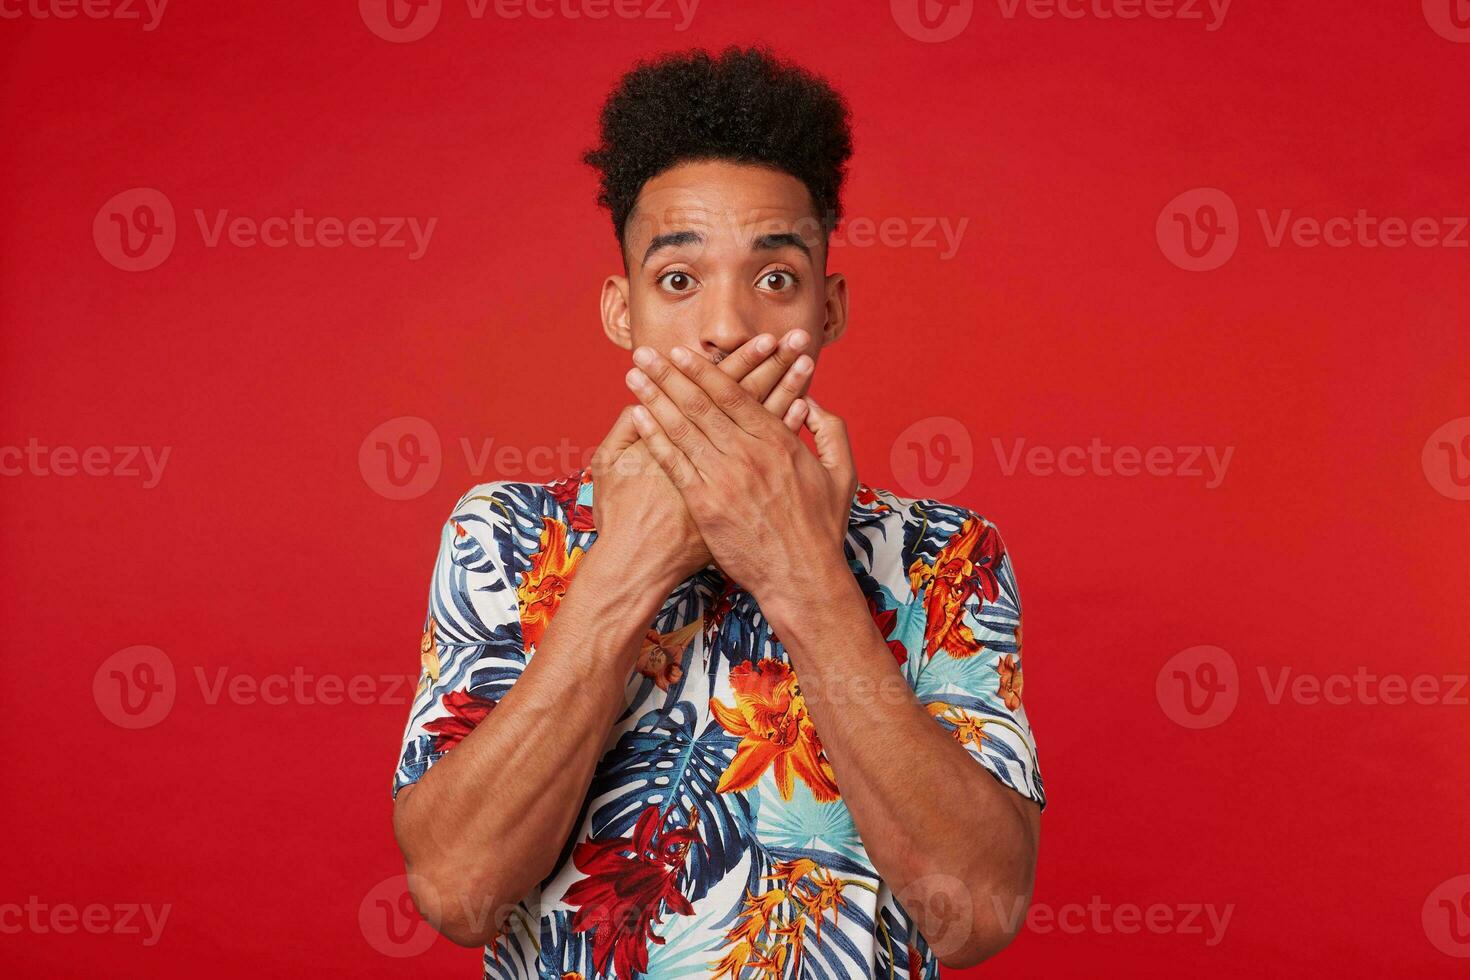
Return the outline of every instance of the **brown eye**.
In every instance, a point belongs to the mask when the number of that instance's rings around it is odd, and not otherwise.
[[[796,284],[796,278],[791,272],[777,270],[765,274],[761,280],[761,288],[776,292],[789,290]]]
[[[690,274],[680,271],[666,273],[657,280],[663,288],[673,292],[685,292],[692,288],[694,281]]]

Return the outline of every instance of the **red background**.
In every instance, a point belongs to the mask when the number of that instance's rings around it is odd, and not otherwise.
[[[1269,245],[1255,212],[1438,219],[1467,213],[1469,47],[1433,32],[1418,3],[1236,2],[1217,31],[1198,20],[1007,17],[988,1],[956,39],[926,44],[903,32],[885,4],[703,2],[684,32],[667,19],[472,18],[459,0],[422,41],[392,44],[369,31],[355,4],[174,4],[150,32],[134,21],[21,17],[1,24],[4,149],[0,164],[0,445],[172,447],[157,488],[126,477],[4,476],[0,604],[8,680],[0,689],[6,801],[0,808],[0,902],[171,904],[159,943],[119,934],[0,933],[9,975],[476,977],[479,954],[440,940],[415,959],[381,955],[358,922],[368,890],[402,869],[390,830],[389,786],[406,705],[208,703],[194,668],[229,675],[412,675],[440,522],[472,483],[524,474],[470,470],[459,443],[593,447],[628,396],[619,378],[628,357],[601,336],[596,293],[617,255],[591,172],[580,164],[602,96],[635,55],[761,40],[828,76],[851,100],[857,149],[845,202],[851,217],[970,220],[957,255],[907,245],[838,246],[830,266],[851,278],[852,329],[822,360],[813,392],[849,420],[863,480],[903,492],[889,454],[901,430],[931,416],[959,419],[973,438],[972,475],[951,498],[994,519],[1012,549],[1026,615],[1027,699],[1048,791],[1036,904],[1235,905],[1223,942],[1173,931],[1029,930],[980,972],[995,976],[1456,974],[1466,963],[1434,947],[1420,916],[1434,888],[1470,870],[1470,707],[1271,702],[1256,673],[1447,675],[1465,672],[1470,504],[1437,493],[1420,458],[1432,431],[1470,413],[1470,250]],[[288,216],[298,206],[311,215],[438,217],[426,254],[411,262],[402,248],[206,247],[193,212]],[[990,440],[1060,448],[1099,438],[1110,445],[1235,447],[1225,479],[1003,473]],[[1239,251],[1210,273],[1177,269],[1154,238],[1164,204],[1194,187],[1220,187],[1240,207]],[[90,230],[105,201],[135,186],[159,189],[178,212],[175,250],[153,271],[122,272],[101,255]],[[164,650],[179,675],[176,705],[158,725],[131,732],[109,722],[91,688],[104,659],[138,643]],[[1194,731],[1171,722],[1154,690],[1166,660],[1203,643],[1224,648],[1240,668],[1239,707],[1219,726]],[[402,502],[376,493],[357,456],[369,432],[399,415],[428,419],[443,440],[442,473],[429,492]]]

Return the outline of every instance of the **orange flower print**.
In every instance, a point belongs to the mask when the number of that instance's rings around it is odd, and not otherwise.
[[[659,689],[666,691],[683,676],[682,660],[695,635],[702,629],[703,624],[700,618],[666,635],[652,629],[648,630],[644,639],[636,667],[639,673],[653,680]]]
[[[787,898],[782,889],[775,889],[757,897],[748,891],[743,906],[734,926],[726,935],[726,943],[731,945],[725,956],[717,962],[710,964],[714,971],[710,980],[717,980],[728,975],[733,980],[739,980],[746,969],[769,960],[761,954],[760,938],[766,932],[772,916]]]
[[[931,657],[941,648],[957,659],[969,658],[984,649],[962,617],[966,605],[976,594],[991,602],[999,593],[996,571],[1004,554],[1000,538],[991,526],[972,516],[966,520],[938,554],[932,566],[919,558],[909,568],[910,584],[914,594],[924,593],[926,618],[925,652]]]
[[[983,730],[985,721],[959,707],[943,702],[931,702],[926,706],[929,714],[939,720],[953,727],[953,736],[962,744],[973,744],[979,747],[985,735]]]
[[[1020,707],[1021,702],[1023,679],[1021,670],[1013,654],[1007,654],[996,664],[1000,679],[999,691],[1008,710],[1015,711]]]
[[[783,800],[792,799],[793,775],[802,778],[818,802],[831,802],[840,798],[832,767],[822,751],[821,743],[800,691],[796,675],[786,663],[767,657],[754,666],[748,659],[732,669],[729,678],[737,702],[730,708],[714,697],[710,700],[711,713],[726,731],[741,738],[736,754],[723,774],[717,787],[718,792],[735,792],[752,788],[768,768],[773,768],[775,780]]]
[[[820,940],[823,916],[830,910],[836,923],[842,901],[841,889],[852,882],[834,877],[830,871],[807,857],[775,863],[773,874],[762,875],[763,879],[777,881],[782,885],[758,897],[748,890],[735,925],[724,937],[729,947],[724,957],[713,965],[713,980],[728,976],[735,980],[747,975],[764,980],[779,980],[788,974],[786,967],[788,960],[793,964],[789,975],[800,976],[806,930],[809,925]],[[784,921],[778,916],[789,904],[789,911]]]
[[[536,552],[532,556],[530,570],[522,573],[516,590],[520,608],[524,649],[528,654],[540,641],[568,588],[578,565],[585,552],[579,547],[567,554],[567,526],[553,518],[543,516],[543,527]]]
[[[431,681],[438,681],[440,677],[441,664],[436,650],[436,637],[437,623],[431,614],[428,623],[428,628],[421,636],[421,665],[423,673],[417,690],[421,692]]]

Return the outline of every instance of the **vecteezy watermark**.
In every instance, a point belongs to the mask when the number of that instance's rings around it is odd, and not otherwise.
[[[378,882],[366,892],[359,906],[358,919],[361,933],[370,946],[383,955],[398,958],[417,956],[428,950],[436,941],[437,933],[428,920],[441,919],[446,911],[457,910],[457,917],[477,931],[493,924],[496,934],[502,932],[519,910],[517,905],[493,905],[464,894],[444,895],[426,878],[410,873],[392,875]],[[611,910],[599,920],[614,928],[619,928],[619,915],[632,915],[624,927],[632,928],[640,913],[637,909],[630,910],[623,906]]]
[[[79,16],[95,20],[140,21],[144,31],[152,31],[159,26],[169,0],[0,0],[0,19],[71,20]]]
[[[1078,444],[1055,447],[1038,445],[1028,447],[1024,438],[1015,438],[1008,449],[1001,439],[992,437],[992,444],[1001,473],[1008,478],[1023,470],[1030,476],[1163,477],[1193,479],[1203,478],[1205,489],[1215,489],[1221,485],[1234,453],[1235,446],[1221,448],[1206,445],[1164,446],[1111,446],[1094,436],[1085,446]]]
[[[105,260],[120,269],[133,272],[146,271],[155,268],[168,258],[174,247],[177,235],[175,216],[171,202],[162,192],[152,188],[133,188],[119,193],[104,203],[94,218],[93,229],[94,244]]]
[[[158,486],[172,450],[172,446],[100,446],[77,447],[68,445],[50,446],[42,444],[37,437],[30,437],[25,445],[0,445],[0,477],[73,477],[78,476],[132,479],[142,478],[142,489],[152,489]]]
[[[1453,500],[1470,500],[1470,415],[1448,421],[1433,432],[1422,448],[1421,463],[1427,480],[1438,493]]]
[[[1448,879],[1433,889],[1427,897],[1422,909],[1422,925],[1426,936],[1434,947],[1447,956],[1470,959],[1470,873]]]
[[[1240,695],[1239,673],[1234,660],[1227,651],[1215,646],[1201,645],[1181,651],[1169,659],[1161,668],[1156,678],[1156,697],[1165,715],[1182,727],[1200,729],[1215,727],[1228,719],[1235,709]]]
[[[436,484],[442,468],[442,454],[440,438],[434,426],[426,420],[412,416],[401,416],[382,423],[369,432],[359,447],[359,469],[367,485],[376,492],[390,500],[407,500],[422,496]]]
[[[829,244],[832,249],[881,247],[898,248],[934,249],[939,260],[946,261],[954,257],[958,252],[970,220],[967,216],[954,219],[947,217],[908,217],[890,216],[879,218],[859,215],[844,217],[830,235]],[[794,223],[799,234],[801,225],[816,219],[802,218]]]
[[[894,898],[904,910],[912,910],[915,926],[921,931],[935,956],[944,957],[963,948],[973,934],[975,922],[973,896],[970,888],[958,877],[941,873],[921,876],[907,883]]]
[[[1217,489],[1223,482],[1235,452],[1235,446],[1190,445],[1168,446],[1113,445],[1094,435],[1088,442],[1055,446],[1030,444],[1023,436],[1008,440],[992,436],[991,443],[999,473],[1008,478],[1020,473],[1036,477],[1138,477],[1200,479],[1206,489]],[[910,496],[940,499],[954,494],[966,486],[974,470],[975,450],[968,426],[952,417],[927,417],[908,426],[892,441],[889,464],[896,483]]]
[[[93,935],[137,936],[145,947],[155,946],[159,941],[173,907],[169,902],[156,907],[148,903],[91,903],[80,906],[68,902],[50,903],[42,901],[39,896],[31,895],[24,904],[16,902],[0,903],[0,934],[14,935],[24,933],[39,935],[49,934],[68,935],[83,932]]]
[[[1470,3],[1465,0],[1421,0],[1424,17],[1435,33],[1448,40],[1458,43],[1470,43]]]
[[[688,30],[701,0],[465,0],[466,12],[471,19],[478,21],[490,16],[504,20],[582,20],[599,21],[611,18],[629,20],[668,21],[676,32]],[[445,6],[443,0],[359,0],[359,11],[363,22],[371,32],[384,40],[396,43],[409,43],[426,37],[439,23]]]
[[[1289,208],[1272,210],[1258,207],[1255,212],[1266,248],[1398,249],[1407,247],[1459,249],[1470,248],[1470,216],[1388,216],[1372,214],[1360,207],[1354,213],[1323,216],[1299,215]],[[1242,242],[1244,229],[1234,200],[1222,189],[1201,186],[1184,192],[1167,203],[1156,219],[1155,234],[1160,251],[1173,264],[1187,271],[1203,272],[1217,269],[1230,260]]]
[[[1220,30],[1233,0],[994,0],[997,11],[1004,21],[1013,21],[1019,18],[1044,21],[1057,20],[1174,20],[1184,22],[1199,22],[1208,33]],[[926,43],[939,43],[956,37],[968,27],[975,13],[976,0],[890,0],[890,12],[895,22],[906,35]]]
[[[896,482],[910,497],[939,499],[953,496],[967,485],[973,472],[975,458],[973,440],[967,425],[951,417],[928,417],[912,423],[895,437],[890,450],[890,468]]]
[[[233,214],[229,209],[193,209],[194,220],[205,248],[312,248],[407,249],[407,260],[414,261],[425,255],[437,223],[438,217],[372,216],[343,217],[311,214],[299,207],[286,214],[259,216]],[[172,202],[159,190],[145,187],[125,190],[107,201],[94,216],[93,238],[100,255],[117,268],[132,272],[152,270],[170,256],[179,234]]]
[[[403,416],[385,421],[369,432],[359,447],[358,462],[363,481],[375,492],[391,500],[416,499],[434,488],[442,472],[445,454],[438,430],[427,420],[413,416]],[[488,478],[542,482],[561,478],[590,465],[597,446],[580,446],[564,437],[554,445],[543,444],[524,447],[498,442],[495,437],[460,437],[456,440],[468,474],[477,480]]]
[[[1043,934],[1055,932],[1072,935],[1088,933],[1100,935],[1115,933],[1126,935],[1138,934],[1199,936],[1206,947],[1214,947],[1223,940],[1236,906],[1232,903],[1221,906],[1211,903],[1153,903],[1146,906],[1128,902],[1113,904],[1094,894],[1086,904],[1078,902],[1060,904],[1034,903],[1026,911],[1024,898],[1018,898],[1008,907],[999,895],[991,895],[991,901],[998,919],[1012,932],[1016,931],[1024,914],[1026,927],[1029,931]]]
[[[1284,699],[1300,705],[1415,705],[1470,706],[1470,698],[1466,692],[1470,674],[1423,674],[1377,673],[1360,664],[1351,674],[1338,672],[1322,675],[1295,671],[1290,665],[1274,668],[1258,667],[1257,672],[1267,703],[1278,706]]]
[[[1289,666],[1258,666],[1255,671],[1266,705],[1279,706],[1285,702],[1303,706],[1329,705],[1470,707],[1470,674],[1380,673],[1360,664],[1352,670],[1321,674],[1299,671]],[[1196,646],[1177,653],[1164,664],[1156,678],[1156,698],[1166,716],[1184,728],[1201,729],[1216,727],[1231,717],[1242,695],[1241,677],[1233,656],[1217,646]]]
[[[278,706],[409,705],[414,697],[418,674],[361,674],[314,673],[297,664],[288,671],[257,674],[232,670],[226,666],[208,667],[193,665],[191,672],[200,702],[211,707],[224,703],[240,706]],[[135,730],[155,726],[169,715],[181,692],[172,658],[156,647],[141,645],[119,650],[101,663],[93,677],[93,699],[102,715],[118,727]]]
[[[435,906],[429,913],[436,914],[438,902],[437,894],[427,880],[419,876],[399,874],[384,879],[369,889],[360,903],[358,916],[360,930],[365,940],[378,952],[391,957],[404,958],[420,955],[433,945],[437,937],[435,929],[423,919],[415,906],[412,894],[418,894],[420,902]]]

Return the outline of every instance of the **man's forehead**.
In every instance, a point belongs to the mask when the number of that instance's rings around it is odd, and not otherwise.
[[[821,227],[804,184],[789,175],[755,167],[687,165],[661,175],[646,183],[628,219],[628,243],[635,246],[656,236],[682,231],[695,231],[708,240],[729,235],[748,240],[774,233],[797,233],[810,244],[820,241]]]

